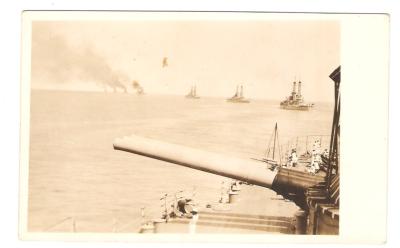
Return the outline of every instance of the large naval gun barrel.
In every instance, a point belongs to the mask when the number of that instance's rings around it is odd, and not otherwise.
[[[160,141],[136,136],[130,136],[114,140],[114,149],[128,152],[172,163],[222,176],[227,177],[263,187],[269,188],[289,199],[293,200],[296,204],[303,208],[306,208],[304,197],[304,193],[306,189],[317,184],[324,179],[317,177],[302,172],[284,169],[277,171],[272,171],[268,168],[267,164],[259,161],[242,159],[219,154]]]

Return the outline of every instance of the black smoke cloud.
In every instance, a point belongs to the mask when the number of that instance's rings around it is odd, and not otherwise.
[[[38,83],[65,84],[76,81],[82,82],[94,82],[105,90],[110,86],[114,91],[121,90],[127,93],[127,89],[123,82],[129,82],[126,75],[116,71],[111,68],[103,57],[102,57],[89,45],[78,47],[74,47],[69,44],[65,38],[46,29],[41,28],[38,24],[33,26],[32,37],[32,84]]]
[[[140,85],[138,81],[134,80],[132,83],[132,86],[135,91],[136,89],[136,93],[140,95],[144,94],[144,90],[142,86]]]

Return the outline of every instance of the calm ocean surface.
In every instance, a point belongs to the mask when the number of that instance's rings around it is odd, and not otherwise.
[[[28,224],[28,231],[71,231],[74,218],[76,231],[87,232],[135,231],[142,221],[140,208],[145,206],[145,216],[150,217],[159,217],[162,211],[160,198],[165,193],[172,194],[180,189],[190,193],[195,189],[198,201],[217,201],[220,195],[221,183],[226,178],[123,152],[113,150],[112,142],[115,138],[134,134],[242,158],[263,158],[276,121],[278,123],[280,144],[284,150],[288,143],[295,144],[297,136],[330,134],[333,104],[317,103],[312,111],[292,111],[279,109],[279,101],[253,101],[248,104],[228,103],[224,99],[204,98],[193,100],[178,96],[140,96],[119,93],[115,94],[33,90],[31,97],[31,115]],[[323,143],[329,141],[325,137]]]

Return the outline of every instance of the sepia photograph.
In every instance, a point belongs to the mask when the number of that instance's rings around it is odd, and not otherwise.
[[[43,18],[40,13],[26,12],[24,17],[29,28],[24,31],[29,53],[25,53],[26,84],[21,85],[26,93],[28,124],[26,136],[26,160],[21,160],[22,178],[27,190],[21,208],[23,229],[28,233],[77,235],[82,234],[179,234],[290,235],[339,236],[342,232],[340,193],[344,190],[341,185],[341,107],[342,23],[336,15],[304,14],[231,13],[179,13],[135,12],[121,13],[110,18],[94,14],[88,19],[70,12]]]

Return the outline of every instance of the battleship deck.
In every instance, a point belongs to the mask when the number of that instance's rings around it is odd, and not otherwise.
[[[258,233],[273,233],[292,234],[294,231],[294,215],[299,209],[294,203],[289,201],[278,195],[274,191],[253,185],[247,185],[243,184],[234,203],[228,203],[222,204],[217,202],[213,203],[209,203],[208,209],[205,204],[199,207],[198,216],[191,219],[185,218],[177,218],[171,219],[166,223],[156,223],[155,228],[157,233],[241,233],[245,234]]]

